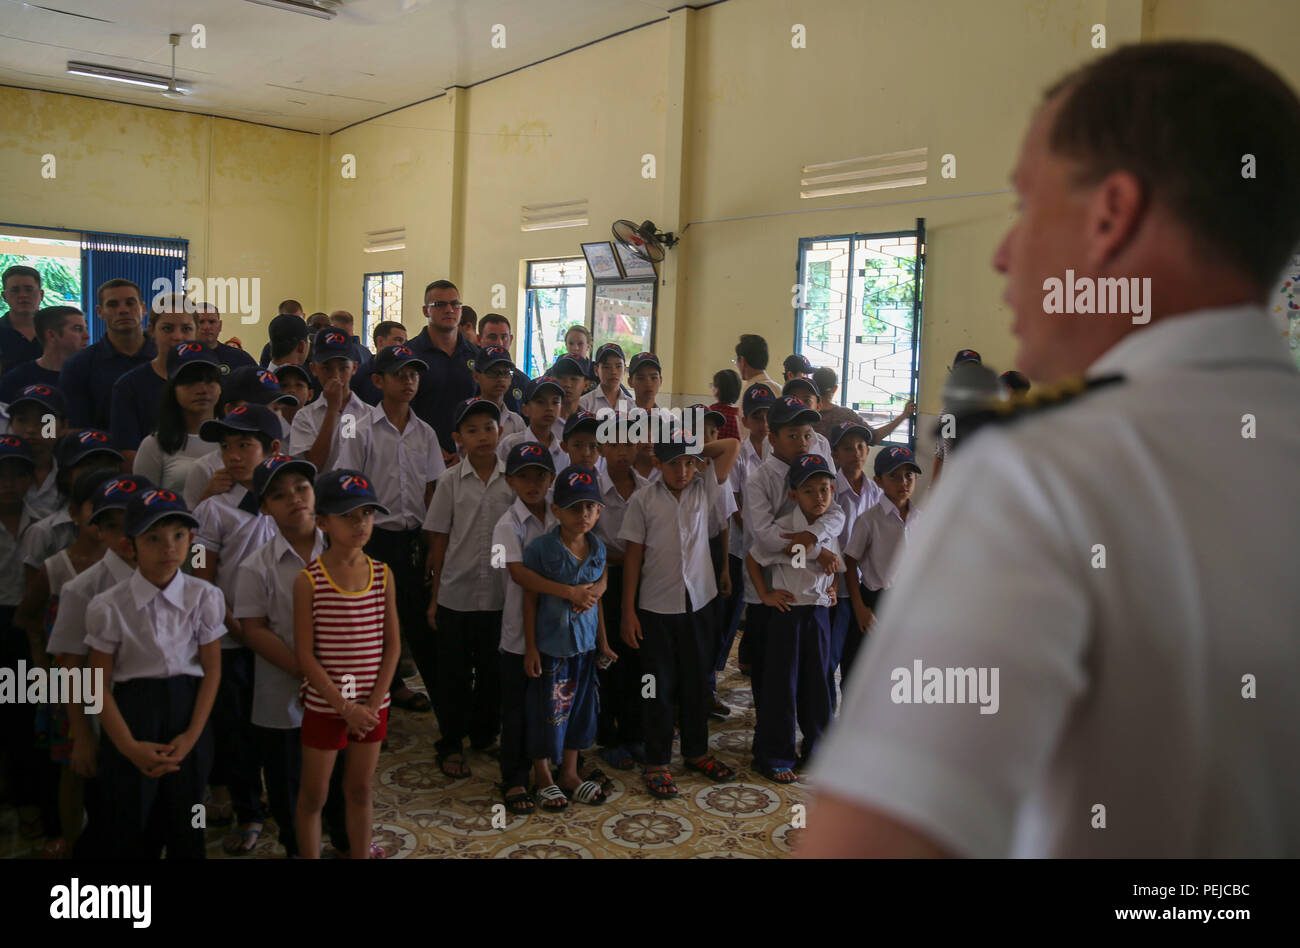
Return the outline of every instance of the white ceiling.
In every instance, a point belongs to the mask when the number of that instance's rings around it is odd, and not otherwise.
[[[664,16],[674,7],[707,5],[708,0],[344,0],[332,21],[235,0],[0,0],[0,83],[216,115],[311,132],[326,132],[437,95],[450,86],[472,84]],[[182,34],[176,56],[178,81],[193,85],[193,94],[180,100],[110,81],[67,75],[66,62],[74,60],[166,76],[170,71],[169,33]],[[207,48],[192,47],[193,25],[205,26]],[[505,25],[505,49],[492,48],[494,24]]]

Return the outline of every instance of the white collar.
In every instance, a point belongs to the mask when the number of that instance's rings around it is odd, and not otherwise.
[[[179,568],[167,586],[161,589],[145,578],[137,568],[133,573],[129,581],[129,589],[137,609],[142,609],[156,597],[160,595],[177,608],[184,609],[184,574]]]
[[[1116,373],[1132,375],[1164,367],[1226,367],[1245,364],[1286,368],[1294,372],[1295,367],[1275,324],[1258,304],[1243,304],[1234,306],[1204,309],[1164,318],[1125,336],[1092,364],[1085,374],[1094,377]]]

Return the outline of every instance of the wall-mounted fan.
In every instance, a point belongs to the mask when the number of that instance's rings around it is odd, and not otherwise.
[[[678,240],[672,232],[665,233],[659,232],[652,221],[647,220],[638,225],[628,220],[622,219],[614,222],[612,232],[616,241],[634,255],[649,263],[660,263],[665,257],[665,252],[677,244]]]

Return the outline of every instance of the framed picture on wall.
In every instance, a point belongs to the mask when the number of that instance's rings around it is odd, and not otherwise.
[[[657,300],[657,280],[639,280],[596,283],[592,299],[592,333],[595,346],[611,342],[620,345],[629,360],[638,352],[654,349],[654,319]]]
[[[585,243],[581,245],[588,266],[594,281],[615,280],[622,279],[623,275],[612,245],[610,241]]]
[[[625,275],[628,279],[647,277],[656,277],[657,273],[653,264],[639,257],[621,244],[617,244],[616,249]]]

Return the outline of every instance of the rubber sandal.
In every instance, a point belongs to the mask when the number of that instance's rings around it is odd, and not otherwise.
[[[672,776],[668,770],[642,774],[646,786],[651,795],[661,799],[670,799],[678,796],[678,789]]]
[[[636,762],[631,752],[626,747],[607,747],[602,750],[601,756],[609,765],[621,770],[630,770],[634,768]]]
[[[387,855],[386,851],[376,843],[372,842],[369,848],[369,859],[386,859]]]
[[[431,702],[426,695],[420,692],[412,691],[410,696],[404,699],[391,698],[391,703],[404,710],[416,713],[426,713],[432,710]]]
[[[599,784],[591,780],[584,780],[571,791],[567,792],[567,796],[573,801],[590,805],[599,805],[606,802],[606,797]]]
[[[514,815],[529,816],[536,810],[536,806],[530,794],[526,790],[512,795],[503,795],[503,799],[506,809]]]
[[[536,793],[540,807],[544,810],[550,812],[556,812],[564,810],[569,806],[569,799],[559,786],[553,784],[546,787],[539,788]]]
[[[786,767],[780,767],[778,768],[756,768],[758,772],[768,779],[776,783],[784,785],[789,785],[797,782],[797,775],[793,769]]]
[[[602,794],[607,797],[611,794],[615,787],[613,780],[598,767],[594,767],[583,777],[587,781],[594,782],[599,788]]]
[[[700,773],[714,782],[726,782],[734,779],[735,775],[733,770],[710,755],[700,762],[685,761],[685,767],[689,770]]]
[[[461,752],[444,756],[440,754],[435,757],[438,766],[442,774],[456,780],[469,778],[472,774]],[[454,773],[448,769],[448,764],[458,765],[462,772]],[[451,758],[459,758],[458,763]]]
[[[256,823],[246,823],[238,829],[226,835],[222,842],[222,851],[231,856],[241,856],[246,855],[254,849],[263,830],[264,824]],[[255,824],[257,829],[251,829]]]

